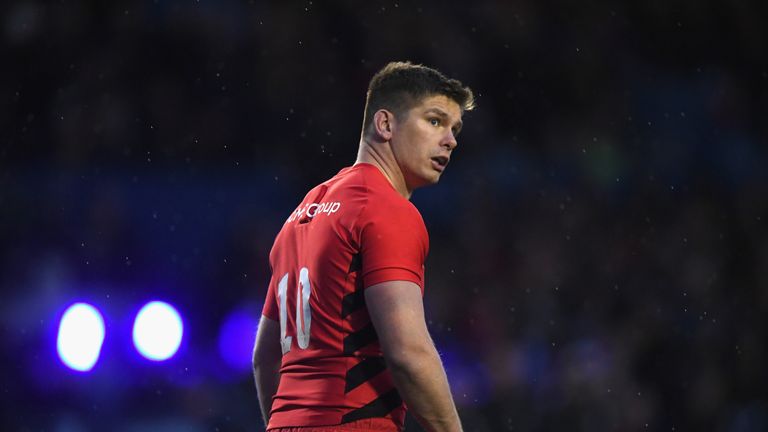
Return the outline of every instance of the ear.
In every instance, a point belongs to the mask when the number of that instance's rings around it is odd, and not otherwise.
[[[383,141],[387,141],[391,140],[395,119],[393,113],[385,109],[381,109],[376,111],[373,117],[373,123],[372,125],[375,132]]]

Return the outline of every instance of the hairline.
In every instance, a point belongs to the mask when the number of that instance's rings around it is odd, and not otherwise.
[[[391,109],[383,106],[377,109],[374,113],[380,109],[386,109],[392,112],[397,116],[400,114],[404,115],[423,104],[428,99],[435,97],[443,96],[451,102],[456,104],[460,111],[462,117],[466,111],[467,111],[458,100],[455,99],[446,93],[440,92],[432,92],[421,95],[415,95],[405,92],[407,101],[402,107],[394,108]],[[401,112],[398,114],[398,108]]]

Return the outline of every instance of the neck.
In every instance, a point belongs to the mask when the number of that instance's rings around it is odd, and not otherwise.
[[[373,142],[363,135],[361,138],[357,158],[354,164],[363,163],[368,163],[377,167],[388,180],[400,195],[409,200],[413,191],[409,189],[404,178],[402,171],[399,166],[392,151],[391,145],[388,141],[378,142]]]

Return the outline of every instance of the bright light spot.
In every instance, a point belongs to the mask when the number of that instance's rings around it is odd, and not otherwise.
[[[183,332],[183,326],[181,318],[175,308],[166,302],[154,301],[145,305],[136,316],[133,329],[133,339],[136,349],[145,357],[151,360],[160,361],[168,359],[176,353],[181,343]]]
[[[233,369],[239,372],[249,372],[252,367],[252,357],[253,349],[256,333],[258,326],[258,315],[255,311],[259,311],[262,309],[253,307],[255,308],[240,308],[232,312],[226,319],[221,328],[219,338],[219,351],[221,356],[228,365]]]
[[[60,358],[65,365],[74,370],[85,372],[91,370],[98,360],[101,350],[105,335],[105,328],[102,316],[97,309],[87,303],[75,303],[66,310],[61,319],[57,339],[57,351]]]

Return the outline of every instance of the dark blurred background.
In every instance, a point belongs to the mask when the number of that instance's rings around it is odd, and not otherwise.
[[[479,108],[467,115],[456,155],[439,185],[413,195],[431,234],[425,301],[431,330],[443,357],[466,431],[768,431],[768,228],[768,34],[765,2],[656,1],[615,3],[551,1],[407,2],[152,1],[125,3],[7,1],[2,6],[0,89],[0,303],[2,431],[254,431],[263,429],[247,358],[269,276],[268,255],[275,233],[308,189],[355,161],[367,80],[389,60],[409,60],[434,67],[474,88]],[[56,354],[56,332],[65,307],[77,301],[89,302],[103,313],[107,333],[98,363],[88,374],[67,369]],[[140,305],[155,298],[174,303],[184,320],[185,334],[178,355],[161,363],[144,362],[131,345],[131,323]],[[234,345],[242,347],[234,360],[224,353]]]

